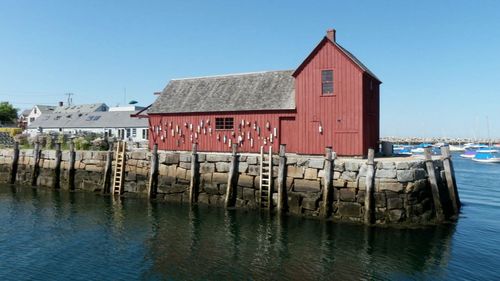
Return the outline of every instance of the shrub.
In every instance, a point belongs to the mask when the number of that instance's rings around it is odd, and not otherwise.
[[[91,144],[89,140],[88,140],[84,137],[79,137],[74,139],[75,147],[76,150],[87,150],[89,149]]]
[[[13,137],[22,133],[22,129],[20,128],[0,128],[0,132],[4,132],[8,133],[11,137]]]

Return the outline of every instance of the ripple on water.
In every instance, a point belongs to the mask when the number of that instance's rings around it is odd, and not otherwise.
[[[290,217],[282,218],[252,211],[227,211],[218,208],[198,207],[191,208],[173,204],[152,204],[140,199],[115,200],[90,193],[60,193],[41,189],[0,187],[0,280],[7,280],[93,280],[135,280],[139,279],[158,280],[198,280],[243,279],[270,280],[282,279],[295,280],[411,279],[496,280],[500,271],[500,222],[500,201],[499,166],[484,166],[457,158],[454,163],[463,207],[458,224],[416,229],[369,228],[356,225],[327,223],[315,220]]]

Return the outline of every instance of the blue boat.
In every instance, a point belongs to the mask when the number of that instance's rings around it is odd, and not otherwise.
[[[393,148],[393,153],[396,155],[407,156],[411,156],[412,154],[411,150],[411,146],[401,145],[394,145]]]
[[[497,149],[482,149],[477,151],[475,155],[472,159],[474,161],[484,163],[500,163],[500,156]]]

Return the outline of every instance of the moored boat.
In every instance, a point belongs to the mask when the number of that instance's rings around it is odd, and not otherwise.
[[[410,156],[412,155],[410,147],[405,145],[394,145],[393,148],[393,152],[395,155],[406,156]]]
[[[475,155],[472,159],[473,161],[485,163],[500,163],[500,155],[498,154],[498,150],[492,149],[481,149],[483,150],[478,150]]]
[[[466,149],[462,146],[453,145],[449,145],[449,148],[451,152],[460,152],[465,150]]]
[[[464,152],[464,153],[461,154],[460,157],[465,158],[474,158],[477,152],[476,151],[476,150],[468,148],[466,148]]]
[[[429,147],[433,148],[432,151],[433,154],[436,154],[435,150],[433,145],[428,143],[424,143],[420,144],[411,149],[411,153],[414,154],[422,154],[424,153],[424,149]]]

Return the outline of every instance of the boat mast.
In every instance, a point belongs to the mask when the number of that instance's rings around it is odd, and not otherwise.
[[[490,135],[489,117],[487,115],[486,117],[487,127],[487,131],[489,143],[489,146],[492,147],[492,141]]]

